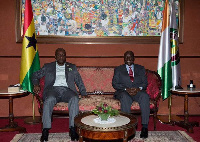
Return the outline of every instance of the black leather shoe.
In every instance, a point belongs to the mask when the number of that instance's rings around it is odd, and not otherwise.
[[[42,132],[42,137],[41,135],[40,141],[43,142],[48,141],[49,131],[49,129],[48,128],[44,128]]]
[[[69,134],[71,138],[71,141],[77,140],[78,141],[79,140],[79,136],[76,131],[74,127],[70,127],[70,131]]]
[[[140,133],[140,138],[148,138],[148,128],[146,128],[142,127],[141,134]]]

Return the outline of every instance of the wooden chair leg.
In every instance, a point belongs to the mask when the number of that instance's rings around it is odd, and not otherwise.
[[[154,132],[156,130],[157,118],[157,111],[154,111],[153,117],[154,125]]]

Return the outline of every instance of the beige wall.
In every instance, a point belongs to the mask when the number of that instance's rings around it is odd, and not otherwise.
[[[104,44],[106,45],[98,44],[38,44],[41,64],[42,65],[47,62],[53,61],[54,52],[56,48],[61,47],[66,49],[68,56],[122,56],[126,50],[134,50],[136,57],[136,63],[141,64],[147,68],[153,70],[157,70],[157,59],[159,48],[159,44]],[[5,1],[1,0],[0,3],[0,18],[1,16],[0,25],[0,89],[6,89],[11,84],[15,84],[19,82],[21,47],[22,47],[21,43],[15,43],[15,0],[7,0]],[[200,50],[199,46],[200,36],[200,14],[199,16],[200,8],[200,0],[185,0],[185,10],[184,33],[184,43],[180,45],[181,66],[182,84],[184,87],[188,84],[190,79],[194,80],[194,84],[200,88],[200,68],[199,64],[200,58]],[[119,65],[123,63],[123,58],[68,58],[67,60],[74,63],[78,66],[115,66]],[[14,99],[14,116],[32,116],[32,95],[28,96]],[[177,97],[173,97],[173,105],[172,112],[178,114],[183,114],[183,98]],[[190,102],[189,107],[190,114],[200,114],[200,98],[190,98]],[[0,99],[0,117],[8,117],[8,99]],[[167,100],[160,103],[159,113],[164,114],[168,113],[167,104]],[[38,115],[37,107],[36,109],[36,115]],[[153,58],[148,58],[147,56],[151,56]]]

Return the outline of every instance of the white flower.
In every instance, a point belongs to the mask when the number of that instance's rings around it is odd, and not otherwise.
[[[69,68],[69,71],[72,71],[72,68]]]

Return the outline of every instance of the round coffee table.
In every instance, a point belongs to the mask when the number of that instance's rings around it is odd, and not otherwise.
[[[83,113],[78,113],[80,114],[76,116],[74,121],[75,125],[77,128],[77,132],[79,135],[79,142],[83,142],[83,138],[85,138],[95,140],[110,140],[123,139],[123,142],[127,142],[128,137],[135,135],[137,123],[139,122],[137,120],[133,115],[124,113],[120,113],[120,115],[116,116],[113,117],[115,121],[107,124],[102,124],[101,122],[99,123],[95,121],[98,117],[99,116],[95,115],[91,112],[81,112]]]

